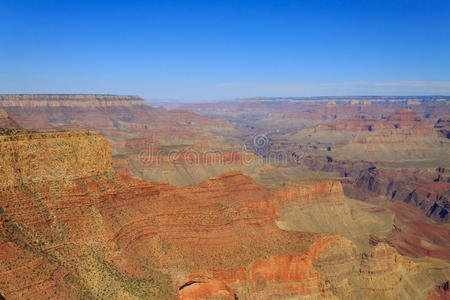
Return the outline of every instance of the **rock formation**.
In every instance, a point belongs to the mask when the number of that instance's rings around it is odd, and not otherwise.
[[[142,98],[135,96],[97,95],[0,95],[0,106],[3,112],[0,117],[0,124],[7,128],[20,127],[35,131],[68,131],[93,130],[105,136],[110,142],[115,161],[114,165],[119,172],[154,181],[166,181],[176,184],[193,184],[228,171],[239,169],[239,159],[234,167],[229,167],[224,170],[212,167],[202,161],[198,165],[200,170],[193,170],[198,173],[202,170],[205,175],[198,178],[184,172],[186,168],[176,168],[175,164],[170,164],[169,168],[164,170],[151,168],[140,159],[140,155],[151,147],[162,151],[154,151],[159,156],[154,159],[163,161],[170,159],[170,154],[177,149],[189,153],[201,153],[228,152],[232,156],[233,150],[214,132],[231,133],[234,129],[227,120],[209,118],[183,110],[169,110],[147,106]],[[2,121],[6,112],[15,120],[17,126],[8,121]],[[171,174],[162,176],[168,172]]]
[[[145,101],[141,97],[135,96],[102,95],[64,94],[12,94],[10,95],[0,95],[0,107],[102,107],[125,106],[145,105]]]
[[[419,207],[428,216],[440,222],[448,222],[450,209],[449,202],[450,178],[448,170],[444,168],[430,169],[402,169],[370,168],[362,171],[356,179],[353,188],[348,190],[351,195],[357,196],[361,199],[367,199],[369,195],[386,196],[391,201],[402,201],[410,205]]]
[[[10,118],[7,112],[0,107],[0,128],[19,128],[15,121]]]
[[[446,138],[449,139],[450,137],[450,117],[446,116],[448,117],[441,118],[437,121],[434,127],[438,131],[441,136]]]
[[[424,136],[430,134],[432,131],[432,125],[426,122],[415,112],[411,110],[401,110],[383,119],[363,119],[341,120],[331,124],[324,124],[318,125],[318,128],[322,128],[330,130],[341,131],[366,131],[368,132],[392,130],[398,129],[398,132],[402,131],[402,134],[417,136]]]
[[[109,146],[105,138],[93,133],[65,132],[37,133],[10,130],[4,132],[0,141],[2,176],[0,191],[0,244],[1,250],[0,271],[0,293],[7,299],[36,298],[149,298],[170,299],[178,297],[185,299],[214,297],[248,299],[264,299],[276,297],[368,297],[372,298],[426,295],[448,275],[448,266],[434,263],[422,266],[423,272],[411,261],[398,255],[394,249],[382,244],[362,253],[354,243],[335,234],[283,231],[274,224],[279,218],[279,205],[295,201],[309,201],[315,197],[332,199],[342,197],[342,189],[337,184],[327,181],[277,192],[266,190],[240,172],[228,173],[195,185],[177,187],[161,183],[152,183],[119,175],[113,170]],[[430,272],[434,276],[422,277]]]
[[[255,99],[185,107],[205,114],[226,116],[228,120],[203,116],[188,111],[148,107],[140,97],[103,95],[2,95],[0,101],[0,133],[0,294],[7,299],[40,298],[225,299],[267,299],[328,298],[351,299],[445,298],[448,293],[449,260],[448,204],[449,176],[442,164],[448,141],[443,120],[448,111],[445,106],[419,101],[414,110],[398,110],[407,100],[397,104],[385,99],[319,99],[299,103],[297,99]],[[266,133],[267,143],[259,154],[235,145],[254,146],[254,135]],[[270,157],[272,149],[297,159],[279,167],[276,160],[257,160]],[[323,175],[306,176],[314,170]]]

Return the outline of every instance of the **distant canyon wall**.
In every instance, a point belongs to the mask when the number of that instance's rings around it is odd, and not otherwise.
[[[0,95],[0,107],[58,107],[62,106],[75,107],[98,107],[121,106],[126,106],[145,105],[145,101],[141,97],[137,96],[106,95],[82,94],[12,94],[10,95]]]

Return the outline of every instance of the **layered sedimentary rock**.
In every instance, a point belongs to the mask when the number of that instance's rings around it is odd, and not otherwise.
[[[369,241],[368,236],[375,234],[382,235],[390,232],[393,225],[393,215],[373,205],[366,204],[347,198],[344,194],[342,186],[339,181],[330,181],[325,179],[317,180],[312,181],[308,180],[296,186],[291,187],[284,190],[275,192],[275,199],[282,203],[280,211],[281,219],[277,221],[277,225],[284,230],[304,232],[330,232],[337,233],[350,239],[362,249],[367,247]],[[289,201],[279,201],[280,196],[284,199],[289,199]]]
[[[239,170],[247,174],[258,174],[259,171],[266,168],[265,163],[260,163],[257,156],[253,154],[239,149],[235,150],[218,145],[197,145],[163,146],[157,147],[154,143],[142,144],[139,142],[131,144],[136,148],[130,154],[125,157],[118,155],[114,157],[114,168],[119,171],[125,174],[134,174],[151,181],[167,182],[176,185],[181,185],[196,184],[211,177],[217,176],[223,173]]]
[[[355,180],[355,185],[348,189],[349,194],[357,196],[361,199],[366,199],[370,196],[386,196],[391,201],[402,201],[410,205],[418,207],[428,216],[440,222],[448,222],[449,218],[449,201],[450,179],[448,170],[444,168],[430,169],[407,169],[379,168],[371,168],[363,170]]]
[[[0,109],[0,128],[17,128],[19,127],[14,120],[11,119],[6,111],[1,108]]]
[[[438,131],[441,136],[446,138],[449,139],[450,137],[450,117],[447,116],[439,119],[438,119],[434,127]]]
[[[271,196],[247,177],[239,173],[233,173],[209,180],[196,186],[177,188],[164,184],[154,184],[118,176],[112,171],[110,158],[101,159],[109,150],[105,139],[96,135],[72,133],[30,133],[26,132],[2,139],[4,166],[8,168],[9,178],[3,183],[1,193],[2,244],[7,256],[3,261],[0,291],[7,298],[45,297],[49,296],[106,298],[113,295],[143,298],[148,297],[169,298],[175,296],[179,276],[193,268],[222,267],[244,264],[256,257],[279,253],[300,251],[310,242],[299,235],[286,233],[277,228],[273,222],[276,215],[266,206]],[[21,162],[32,165],[35,170],[28,170]],[[23,178],[22,168],[32,176]],[[10,156],[6,155],[12,149],[17,149]]]
[[[190,104],[182,105],[183,109],[210,116],[217,116],[227,118],[237,124],[247,124],[253,126],[264,126],[271,125],[273,128],[286,130],[305,120],[311,121],[328,122],[335,120],[356,119],[380,119],[406,107],[407,103],[416,103],[413,109],[426,118],[439,118],[449,113],[448,99],[439,99],[435,97],[420,97],[416,100],[397,97],[318,97],[309,99],[301,98],[266,98],[240,99],[232,101],[221,101],[212,103]]]
[[[176,167],[174,163],[164,170],[152,168],[140,159],[140,153],[147,151],[151,147],[162,151],[155,152],[158,161],[168,160],[171,152],[177,149],[190,153],[209,153],[218,151],[231,153],[235,152],[216,132],[226,134],[233,131],[231,124],[226,120],[209,118],[183,110],[169,110],[147,106],[142,98],[134,96],[102,95],[1,95],[0,107],[12,117],[20,127],[34,131],[91,130],[98,132],[106,137],[110,142],[115,161],[114,167],[121,173],[154,181],[164,181],[176,184],[193,184],[224,172],[238,169],[239,162],[233,167],[224,168],[211,166],[201,160],[196,164],[199,168],[193,172],[206,174],[197,178],[191,174],[185,174],[186,166]],[[12,124],[1,122],[7,127],[12,128]],[[161,176],[167,172],[171,174]]]
[[[427,300],[441,300],[448,299],[450,298],[450,294],[449,281],[447,281],[442,284],[437,286],[436,286],[434,290],[428,295]]]
[[[0,190],[0,244],[2,258],[0,262],[0,294],[9,299],[36,298],[126,298],[143,299],[148,298],[169,299],[179,297],[184,299],[218,297],[246,299],[264,299],[276,297],[356,297],[360,295],[371,297],[427,294],[446,277],[446,265],[431,264],[424,267],[431,276],[424,281],[419,272],[391,249],[378,246],[361,257],[355,244],[334,234],[289,232],[279,229],[274,222],[280,218],[278,205],[293,200],[342,196],[342,189],[331,181],[306,188],[276,193],[262,188],[249,177],[239,172],[228,173],[192,186],[175,187],[167,184],[148,182],[118,175],[112,169],[110,150],[105,138],[91,133],[38,133],[7,131],[0,141],[2,169],[8,170]],[[353,278],[348,282],[344,273]],[[374,289],[371,281],[378,282]]]
[[[366,131],[370,132],[374,131],[391,130],[398,129],[403,130],[403,134],[422,136],[429,134],[432,130],[432,125],[426,122],[415,112],[411,110],[401,110],[382,119],[361,119],[341,120],[331,124],[324,124],[318,125],[318,128],[323,129],[339,131]]]
[[[33,133],[21,131],[3,135],[0,144],[2,170],[2,178],[0,192],[0,236],[2,250],[0,292],[6,299],[41,298],[106,298],[110,296],[156,295],[160,293],[159,287],[151,281],[135,279],[126,276],[105,259],[107,252],[103,220],[98,208],[100,204],[94,201],[96,195],[108,196],[107,190],[121,189],[112,179],[116,177],[112,171],[110,149],[106,139],[96,134],[86,133]],[[163,281],[165,276],[160,276],[158,280]]]
[[[301,253],[271,256],[265,259],[257,259],[245,267],[216,271],[212,270],[208,273],[195,272],[191,274],[185,284],[180,287],[179,294],[181,299],[285,299],[309,298],[318,299],[352,299],[356,298],[385,299],[392,299],[406,297],[426,297],[433,289],[432,282],[438,278],[445,278],[447,265],[442,266],[431,278],[424,274],[424,267],[398,255],[395,249],[383,243],[379,243],[367,251],[360,253],[353,243],[348,240],[334,236],[318,238],[312,243],[308,250]]]
[[[141,97],[135,96],[104,95],[76,94],[12,94],[10,95],[0,95],[0,107],[100,107],[123,106],[145,105],[145,101]]]
[[[448,153],[449,141],[438,136],[430,124],[423,120],[417,121],[420,125],[414,125],[417,115],[408,111],[405,117],[399,117],[405,121],[401,128],[385,129],[377,131],[359,130],[331,130],[320,128],[316,126],[300,130],[291,134],[275,134],[268,136],[268,143],[261,152],[264,158],[279,154],[285,159],[280,163],[286,163],[292,167],[297,166],[307,168],[312,171],[326,172],[333,176],[340,176],[349,185],[353,184],[353,179],[359,176],[360,171],[376,166],[390,166],[400,169],[414,166],[418,168],[425,167],[439,167],[450,164]],[[429,133],[425,137],[421,131],[424,127]],[[394,116],[391,120],[398,120]],[[356,195],[351,195],[357,199]]]
[[[149,137],[170,139],[170,137],[187,139],[196,137],[201,130],[211,126],[226,129],[229,124],[224,120],[211,119],[181,110],[168,110],[147,106],[142,98],[135,96],[98,95],[53,95],[0,95],[0,106],[19,124],[24,128],[33,130],[64,129],[72,127],[96,130],[103,132],[106,136],[114,130],[121,132],[124,137],[131,139]]]
[[[111,172],[111,163],[106,159],[103,166],[94,166],[92,161],[73,170],[68,168],[64,178],[63,169],[59,167],[49,176],[40,173],[53,167],[54,159],[62,160],[60,164],[68,167],[84,157],[75,154],[76,147],[67,133],[28,134],[6,141],[8,147],[11,143],[22,144],[28,135],[30,142],[30,149],[24,143],[20,153],[12,157],[27,158],[35,147],[35,140],[40,140],[41,146],[49,154],[30,158],[32,162],[37,160],[35,176],[43,179],[38,181],[24,179],[20,175],[21,160],[5,159],[15,180],[10,180],[3,186],[1,195],[2,219],[1,236],[9,250],[4,253],[16,253],[8,256],[2,269],[4,278],[0,289],[7,298],[58,296],[106,298],[110,295],[168,298],[174,295],[178,282],[177,277],[193,268],[218,267],[239,265],[258,257],[283,251],[292,252],[301,251],[309,239],[303,240],[300,235],[284,233],[273,224],[275,214],[266,207],[271,196],[249,178],[239,173],[231,173],[191,187],[175,188],[166,184],[154,184],[120,177]],[[105,140],[98,136],[91,137],[88,133],[76,137],[76,142],[93,153],[93,159],[100,160],[104,154]],[[97,139],[98,146],[88,147],[91,138]],[[167,270],[173,276],[171,284],[163,279],[168,277]],[[24,270],[36,270],[32,275]],[[15,280],[19,280],[21,284],[15,284]],[[24,264],[29,267],[21,269]]]
[[[372,168],[362,170],[353,183],[345,185],[346,194],[364,200],[377,203],[377,205],[395,214],[394,227],[386,237],[381,239],[393,246],[402,254],[412,257],[423,257],[427,256],[445,259],[449,259],[450,236],[448,229],[448,172],[443,168],[434,169],[424,168],[399,169],[393,168]]]

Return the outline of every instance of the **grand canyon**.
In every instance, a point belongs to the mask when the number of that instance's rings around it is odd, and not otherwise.
[[[0,300],[227,300],[404,300],[450,300],[450,0],[136,0],[122,1],[92,0],[0,0]]]
[[[197,104],[185,104],[175,109],[153,106],[139,96],[38,94],[6,95],[0,95],[0,295],[6,299],[292,299],[406,299],[448,299],[450,270],[449,193],[450,189],[449,152],[450,97],[408,97],[255,98]]]

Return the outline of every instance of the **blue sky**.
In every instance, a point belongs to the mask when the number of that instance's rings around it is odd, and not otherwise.
[[[0,0],[0,93],[97,93],[136,94],[148,98],[173,99],[196,101],[256,96],[358,95],[450,94],[450,1],[425,0],[307,1],[213,1],[12,1]]]

